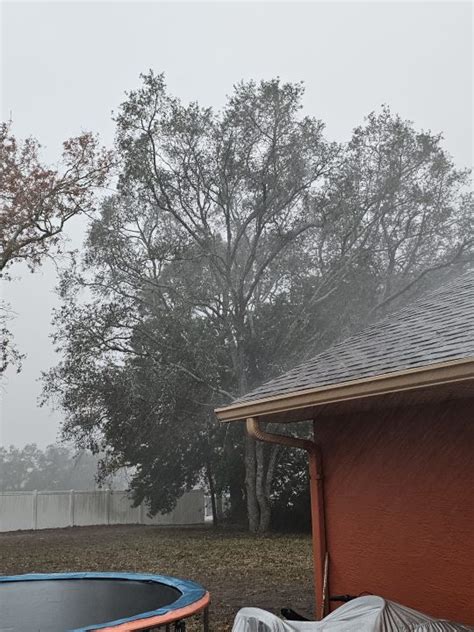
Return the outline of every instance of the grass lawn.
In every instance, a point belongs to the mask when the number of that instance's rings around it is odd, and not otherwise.
[[[273,535],[266,537],[253,537],[244,532],[206,528],[182,528],[139,526],[118,526],[114,527],[88,527],[0,534],[0,574],[18,574],[30,572],[101,571],[118,571],[145,572],[173,575],[199,582],[211,592],[211,632],[225,632],[230,630],[236,610],[244,606],[257,606],[276,612],[284,605],[311,614],[313,605],[312,594],[311,547],[310,537],[305,535]],[[191,631],[200,629],[196,622],[188,626]]]

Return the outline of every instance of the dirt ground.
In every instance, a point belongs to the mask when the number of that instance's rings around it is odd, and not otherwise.
[[[211,632],[226,632],[231,629],[234,616],[239,608],[245,606],[256,606],[278,613],[281,607],[290,606],[311,616],[313,604],[312,597],[311,547],[310,537],[305,535],[273,535],[266,537],[254,537],[244,532],[206,528],[182,528],[139,526],[117,526],[113,527],[88,527],[0,534],[0,574],[18,574],[30,572],[113,571],[146,572],[171,575],[193,580],[203,585],[211,594]],[[198,620],[187,625],[190,631],[202,629]]]

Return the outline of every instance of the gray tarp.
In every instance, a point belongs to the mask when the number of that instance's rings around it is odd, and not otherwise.
[[[396,632],[461,632],[474,631],[473,627],[443,620],[438,620],[396,603],[388,601],[378,596],[365,596],[354,599],[336,610],[319,622],[286,621],[269,612],[256,608],[243,608],[237,613],[232,632]]]

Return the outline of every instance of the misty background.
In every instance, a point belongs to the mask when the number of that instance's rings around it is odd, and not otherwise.
[[[304,112],[326,122],[326,136],[343,142],[368,113],[386,103],[401,116],[415,121],[416,127],[444,133],[444,146],[460,167],[472,166],[472,5],[468,3],[358,3],[253,3],[134,3],[3,3],[1,7],[1,100],[3,121],[11,118],[18,138],[34,135],[42,143],[45,162],[58,160],[62,141],[87,129],[100,134],[103,145],[112,145],[114,129],[111,114],[124,99],[124,91],[136,88],[141,71],[165,72],[169,90],[185,102],[195,100],[218,109],[239,80],[280,78],[284,81],[305,81]],[[56,440],[62,415],[36,403],[41,390],[39,375],[57,363],[50,336],[51,309],[58,303],[54,290],[57,279],[54,264],[48,263],[32,275],[18,263],[12,270],[13,281],[2,288],[16,315],[10,326],[20,351],[27,354],[21,374],[9,369],[2,385],[0,443],[4,445],[34,443],[42,447]],[[86,221],[76,218],[65,227],[72,247],[80,248]]]

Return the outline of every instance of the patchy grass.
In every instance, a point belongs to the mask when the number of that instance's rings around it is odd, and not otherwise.
[[[138,526],[118,526],[114,527],[89,527],[0,534],[0,546],[1,574],[19,574],[29,572],[106,571],[146,572],[172,575],[196,581],[211,592],[211,631],[226,632],[231,629],[234,616],[239,608],[245,606],[258,606],[277,613],[281,607],[290,605],[296,609],[310,614],[313,608],[310,536],[301,535],[273,535],[266,537],[254,537],[244,532],[206,528],[181,528]],[[189,626],[190,631],[201,629],[197,622]]]

